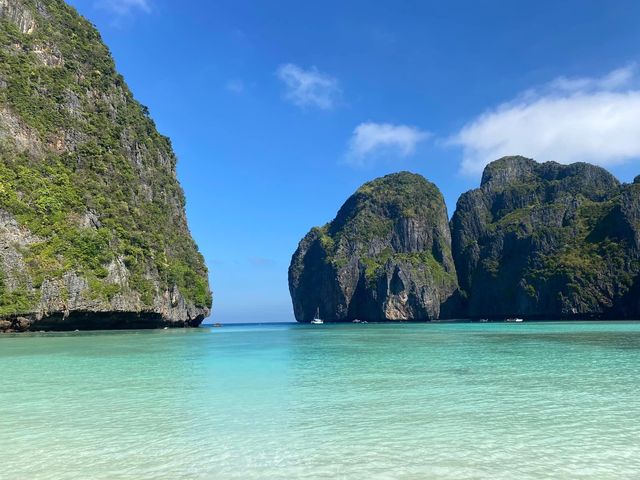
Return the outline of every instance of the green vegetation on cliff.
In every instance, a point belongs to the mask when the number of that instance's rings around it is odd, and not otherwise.
[[[631,291],[639,270],[632,225],[623,213],[625,206],[624,192],[632,186],[623,186],[605,169],[583,163],[563,165],[552,162],[540,163],[521,157],[507,157],[487,165],[480,188],[463,194],[451,222],[454,254],[461,288],[469,303],[468,316],[507,316],[514,315],[544,318],[620,315],[629,315],[624,297]]]
[[[364,185],[346,201],[333,221],[320,228],[315,228],[301,241],[290,266],[289,281],[296,319],[308,322],[318,306],[327,319],[340,320],[356,318],[419,320],[423,319],[483,317],[505,318],[515,316],[544,319],[579,318],[637,318],[640,313],[640,176],[631,184],[622,184],[603,168],[584,163],[564,165],[553,162],[539,163],[531,159],[517,156],[503,158],[489,164],[484,170],[480,188],[462,194],[449,226],[442,196],[435,186],[419,176],[403,172],[377,179]]]
[[[392,319],[406,319],[423,320],[440,316],[440,304],[445,302],[457,287],[456,275],[451,253],[447,214],[443,198],[437,187],[419,175],[401,172],[376,179],[363,185],[341,207],[335,219],[322,227],[314,227],[301,242],[289,269],[290,288],[294,302],[294,311],[299,321],[309,321],[317,306],[327,319],[344,320],[359,318],[375,320]]]
[[[31,238],[19,248],[28,272],[10,288],[0,278],[0,316],[33,311],[41,300],[40,288],[45,280],[60,278],[67,272],[74,272],[88,281],[87,297],[109,302],[117,293],[138,295],[141,310],[152,310],[155,297],[176,286],[187,303],[203,309],[210,308],[211,299],[204,262],[189,234],[184,215],[184,195],[175,177],[175,159],[169,139],[159,134],[145,107],[136,101],[115,68],[113,60],[95,28],[61,0],[42,2],[13,0],[13,6],[27,21],[32,19],[33,28],[23,32],[15,18],[0,17],[0,209],[12,216]],[[126,282],[108,281],[109,267],[122,262],[126,269]]]

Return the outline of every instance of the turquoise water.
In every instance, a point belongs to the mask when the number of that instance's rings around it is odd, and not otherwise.
[[[322,325],[250,326],[180,330],[17,335],[0,335],[0,479],[7,479],[399,479],[637,479],[640,473],[640,323],[526,323],[516,324]]]

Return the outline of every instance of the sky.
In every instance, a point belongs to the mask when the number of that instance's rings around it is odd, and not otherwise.
[[[589,161],[606,167],[622,181],[630,182],[640,171],[640,1],[485,0],[451,1],[389,0],[255,1],[243,0],[190,1],[164,0],[69,0],[72,5],[98,27],[136,99],[148,106],[160,132],[170,137],[179,159],[178,175],[186,195],[189,226],[208,264],[214,297],[213,322],[294,321],[287,283],[287,268],[298,243],[311,227],[331,221],[341,205],[363,182],[403,169],[419,173],[440,187],[451,216],[460,193],[478,186],[483,166],[504,155],[520,154],[542,161]]]

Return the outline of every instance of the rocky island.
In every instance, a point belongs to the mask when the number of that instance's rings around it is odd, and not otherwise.
[[[489,164],[484,171],[480,188],[461,195],[451,222],[452,246],[461,291],[467,303],[460,316],[502,318],[510,316],[545,319],[628,318],[638,315],[638,264],[640,197],[639,184],[623,185],[603,168],[584,163],[564,165],[553,162],[539,163],[523,157],[507,157]]]
[[[289,285],[297,321],[309,322],[317,306],[328,321],[373,320],[415,320],[523,317],[529,319],[576,319],[639,318],[640,309],[640,176],[631,184],[622,184],[604,169],[585,163],[563,165],[553,162],[540,163],[524,157],[505,157],[486,166],[479,188],[463,194],[448,225],[445,205],[437,188],[418,175],[405,172],[380,178],[364,185],[342,207],[334,221],[305,235],[293,257],[289,271]]]
[[[135,100],[122,77],[116,72],[112,57],[95,28],[61,0],[0,0],[0,331],[197,326],[210,313],[211,299],[206,266],[189,232],[185,215],[185,199],[175,174],[176,160],[169,139],[158,133],[147,109]]]
[[[317,309],[323,318],[331,321],[374,320],[429,320],[439,318],[448,311],[450,300],[457,287],[455,268],[451,252],[451,243],[447,212],[443,197],[438,188],[419,175],[403,172],[374,180],[364,185],[350,197],[340,209],[335,219],[325,226],[312,229],[301,242],[293,256],[289,272],[289,282],[296,320],[309,323]]]

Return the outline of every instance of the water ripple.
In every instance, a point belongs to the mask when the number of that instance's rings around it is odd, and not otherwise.
[[[0,450],[3,456],[0,479],[67,480],[84,479],[456,479],[635,479],[640,471],[640,387],[636,379],[640,364],[640,323],[545,324],[497,325],[372,325],[252,327],[176,331],[0,336],[0,405]]]

